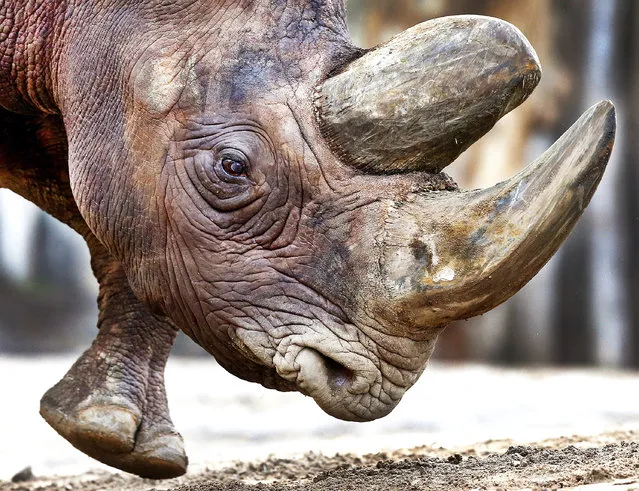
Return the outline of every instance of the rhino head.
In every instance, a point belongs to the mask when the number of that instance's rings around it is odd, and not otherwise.
[[[80,212],[95,235],[122,263],[133,292],[157,314],[164,314],[236,376],[280,390],[297,390],[312,397],[324,411],[343,420],[366,421],[386,416],[423,372],[441,330],[450,322],[482,314],[509,298],[534,276],[559,247],[587,205],[603,173],[614,139],[614,111],[608,102],[592,108],[547,153],[510,180],[488,189],[463,193],[442,170],[506,114],[528,98],[542,74],[534,50],[515,27],[500,20],[476,16],[451,17],[426,22],[367,52],[354,46],[347,32],[344,1],[274,0],[258,2],[180,2],[113,6],[93,15],[89,27],[73,31],[59,66],[60,104],[68,137],[70,181]]]

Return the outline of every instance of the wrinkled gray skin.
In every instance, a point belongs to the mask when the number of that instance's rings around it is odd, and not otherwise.
[[[540,77],[536,57],[521,35],[505,23],[478,19],[455,21],[456,29],[484,46],[493,41],[503,48],[494,65],[470,55],[439,78],[431,96],[400,110],[393,101],[402,91],[376,87],[367,68],[347,67],[364,53],[352,45],[345,23],[345,5],[339,0],[187,1],[5,1],[0,1],[0,100],[4,129],[0,143],[0,184],[26,197],[82,234],[91,248],[93,269],[100,283],[100,331],[94,344],[42,399],[41,414],[73,445],[103,462],[148,477],[169,477],[183,473],[187,464],[182,442],[169,419],[162,372],[177,328],[184,331],[236,376],[280,390],[296,390],[313,397],[326,412],[344,420],[369,421],[389,414],[423,371],[438,335],[449,321],[483,313],[515,293],[553,254],[587,204],[605,167],[614,134],[614,113],[608,104],[597,106],[525,176],[489,191],[462,194],[446,175],[436,173],[528,95]],[[353,89],[371,87],[367,100],[384,93],[390,104],[373,112],[389,125],[362,124],[367,161],[357,164],[357,140],[339,141],[330,82],[352,72]],[[397,131],[411,143],[410,164],[402,168],[402,144],[393,149],[393,166],[382,164],[389,150],[373,151],[376,138]],[[412,94],[429,84],[419,78],[419,65],[409,70],[389,69]],[[444,37],[426,35],[425,47],[452,57],[460,51]],[[435,125],[399,125],[407,112]],[[424,134],[432,137],[442,149],[415,144]],[[365,56],[394,56],[378,51]],[[459,49],[477,49],[463,41]]]

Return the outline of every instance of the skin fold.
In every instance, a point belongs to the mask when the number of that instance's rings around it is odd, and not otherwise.
[[[171,424],[164,387],[163,370],[177,330],[183,330],[236,376],[282,391],[296,390],[312,397],[328,414],[351,421],[369,421],[389,414],[425,368],[439,334],[449,321],[483,313],[513,295],[552,256],[585,208],[605,168],[614,136],[614,110],[604,103],[591,111],[520,180],[480,193],[462,193],[441,169],[529,95],[541,75],[535,54],[517,30],[499,20],[471,17],[424,26],[368,54],[351,43],[343,0],[44,1],[0,0],[0,186],[13,190],[82,234],[90,248],[93,270],[100,286],[97,340],[41,401],[41,415],[78,449],[110,465],[147,477],[164,478],[182,474],[188,465],[181,438]],[[399,64],[385,80],[373,82],[377,56]],[[466,70],[417,70],[422,63],[458,63]],[[388,101],[357,113],[356,97]],[[426,97],[405,97],[426,84],[424,77],[435,80]],[[338,123],[362,132],[341,142]],[[554,211],[542,208],[538,190],[548,189],[543,202],[558,204]],[[420,52],[430,53],[421,63],[404,63]],[[455,28],[454,39],[437,34]],[[438,148],[421,143],[425,134]],[[385,124],[370,124],[369,113]]]

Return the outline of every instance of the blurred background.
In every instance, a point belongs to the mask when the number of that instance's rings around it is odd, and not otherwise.
[[[537,50],[544,72],[539,88],[525,104],[507,117],[488,135],[446,170],[466,189],[489,186],[512,175],[551,145],[589,106],[602,99],[613,99],[618,109],[619,132],[611,164],[590,207],[570,238],[545,269],[511,300],[489,314],[451,326],[440,341],[437,354],[439,359],[485,361],[505,364],[594,365],[639,368],[639,230],[639,1],[625,0],[349,0],[350,31],[361,46],[370,47],[415,24],[437,16],[470,13],[504,18],[519,27]],[[0,354],[58,353],[82,351],[95,336],[97,286],[90,271],[88,253],[81,237],[9,191],[0,190]],[[203,352],[183,336],[176,345],[178,354],[196,356]]]

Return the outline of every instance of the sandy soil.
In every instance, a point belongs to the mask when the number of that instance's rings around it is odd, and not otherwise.
[[[328,456],[311,452],[296,458],[270,458],[263,461],[251,462],[236,462],[229,466],[216,469],[208,469],[198,474],[168,481],[151,481],[123,475],[104,472],[89,473],[79,476],[44,479],[31,478],[25,482],[0,484],[1,491],[29,491],[42,490],[59,491],[82,490],[90,491],[107,490],[138,491],[169,489],[177,491],[206,491],[291,490],[328,491],[351,490],[355,491],[509,489],[583,489],[621,491],[639,490],[639,432],[617,432],[588,438],[575,437],[554,439],[531,445],[516,445],[508,441],[494,441],[455,451],[425,447],[359,456],[351,454]]]
[[[588,370],[506,369],[475,365],[430,367],[393,414],[379,421],[362,425],[340,422],[323,414],[310,399],[294,394],[279,394],[235,379],[208,360],[171,360],[167,373],[167,385],[173,418],[183,435],[192,464],[186,476],[172,481],[148,481],[112,471],[78,452],[51,430],[36,413],[40,394],[60,378],[73,361],[69,357],[32,359],[0,358],[0,394],[10,394],[10,404],[0,403],[0,491],[122,490],[126,491],[169,490],[193,491],[234,490],[370,490],[545,489],[574,488],[592,490],[639,491],[639,373]],[[13,474],[30,465],[35,476],[25,482],[10,483]]]

